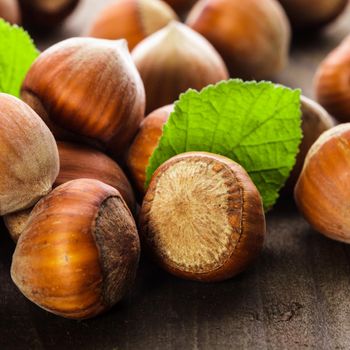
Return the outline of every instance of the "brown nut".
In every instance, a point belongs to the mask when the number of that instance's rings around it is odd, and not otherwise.
[[[345,123],[337,126],[323,133],[310,149],[307,155],[302,172],[295,188],[295,199],[301,212],[314,229],[333,239],[345,242],[350,243],[350,209],[349,205],[350,197],[350,189],[349,185],[350,179],[350,123]]]
[[[329,23],[335,19],[340,13],[342,13],[348,3],[348,0],[279,0],[286,12],[291,22],[292,26],[296,29],[300,30],[308,28],[316,28],[321,27]]]
[[[290,194],[293,192],[295,185],[302,170],[306,156],[310,148],[322,133],[336,125],[333,120],[322,106],[310,99],[304,96],[301,97],[302,123],[303,138],[299,148],[299,153],[296,160],[296,163],[285,186],[285,190]]]
[[[108,151],[114,155],[118,155],[126,151],[140,124],[144,117],[145,99],[143,84],[127,49],[126,41],[122,40],[114,41],[90,38],[71,38],[55,45],[42,53],[34,63],[28,73],[23,84],[21,96],[37,112],[50,128],[58,140],[80,141]]]
[[[105,183],[117,189],[120,193],[131,211],[134,212],[136,203],[133,190],[128,180],[123,171],[116,162],[104,154],[89,147],[65,142],[57,142],[60,162],[60,170],[53,187],[55,187],[72,180],[84,178],[95,179]],[[12,238],[16,242],[23,231],[31,213],[32,208],[9,214],[4,216],[4,221]]]
[[[0,18],[2,18],[7,21],[13,24],[20,24],[21,20],[21,17],[17,0],[0,0]]]
[[[230,278],[242,271],[256,258],[261,251],[265,234],[265,219],[261,197],[257,189],[244,169],[232,160],[221,156],[202,152],[189,152],[173,157],[158,168],[153,177],[144,199],[140,215],[141,231],[141,238],[149,251],[159,264],[167,271],[179,277],[199,281],[218,281]]]
[[[315,92],[318,102],[334,117],[341,122],[350,122],[350,88],[349,84],[350,76],[350,34],[340,45],[327,56],[318,68],[315,78]]]
[[[20,236],[24,230],[29,220],[33,207],[29,208],[11,213],[4,216],[3,217],[4,222],[9,234],[14,242],[17,243],[18,240]]]
[[[0,93],[0,118],[1,122],[0,127],[0,170],[1,174],[0,187],[0,216],[13,212],[30,207],[51,190],[52,185],[56,178],[59,170],[59,161],[56,143],[50,131],[35,112],[25,103],[13,96]]]
[[[177,13],[182,14],[190,10],[193,5],[198,1],[196,0],[163,0],[167,3],[174,9]]]
[[[150,36],[137,45],[132,52],[132,57],[139,71],[145,87],[146,93],[146,109],[148,113],[162,106],[173,103],[178,99],[180,94],[190,88],[200,90],[206,86],[228,78],[228,74],[227,69],[222,59],[216,51],[208,41],[200,35],[181,23],[173,21],[166,27]]]
[[[141,41],[150,35],[168,24],[172,20],[176,20],[177,16],[171,8],[161,0],[120,0],[111,4],[104,8],[102,12],[99,14],[89,30],[88,35],[94,37],[108,39],[119,39],[123,38],[127,40],[130,51]]]
[[[174,108],[174,105],[167,105],[156,110],[151,113],[144,119],[136,136],[127,154],[127,165],[135,185],[140,194],[145,194],[145,189],[146,171],[151,155],[158,145],[161,136],[163,131],[163,127]]]
[[[133,283],[138,265],[140,248],[138,234],[134,220],[126,204],[117,190],[97,180],[81,179],[68,182],[56,188],[36,205],[25,230],[19,239],[12,261],[11,274],[13,281],[24,295],[39,306],[53,313],[67,318],[84,319],[93,317],[110,308],[124,296]]]
[[[23,17],[23,21],[26,26],[32,27],[38,29],[50,29],[58,26],[75,8],[79,2],[79,0],[19,0],[21,10]]]
[[[290,39],[290,29],[288,20],[280,4],[274,0],[200,0],[190,12],[186,22],[191,28],[197,31],[209,40],[223,57],[230,71],[231,76],[258,80],[271,77],[282,69],[287,64]]]

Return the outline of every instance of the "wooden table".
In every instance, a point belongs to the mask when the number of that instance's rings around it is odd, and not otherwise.
[[[200,284],[177,279],[163,272],[143,258],[135,287],[129,297],[106,314],[92,320],[81,322],[66,320],[47,313],[26,300],[11,282],[9,271],[14,245],[8,237],[5,228],[1,225],[0,264],[0,349],[121,349],[163,350],[172,349],[186,350],[245,349],[350,349],[350,247],[327,239],[313,231],[297,212],[291,199],[286,199],[267,215],[268,236],[264,250],[259,260],[250,270],[227,282],[215,284]],[[293,44],[290,66],[278,77],[278,81],[294,87],[301,87],[306,95],[312,96],[312,77],[319,62],[350,30],[350,10],[322,34]],[[65,37],[81,35],[90,19],[107,1],[85,0],[61,30],[47,38],[36,39],[40,49]]]

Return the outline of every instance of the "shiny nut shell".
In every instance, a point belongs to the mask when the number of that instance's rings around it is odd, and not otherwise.
[[[228,79],[228,74],[227,69],[222,59],[211,44],[203,37],[186,26],[180,23],[173,21],[164,28],[150,36],[137,45],[132,52],[132,57],[144,83],[146,94],[146,111],[149,113],[162,106],[173,103],[178,99],[180,94],[191,88],[200,90],[210,84],[216,83],[222,80]]]
[[[51,312],[68,318],[81,319],[93,317],[108,309],[121,299],[133,283],[139,259],[139,241],[136,227],[130,212],[118,191],[110,186],[96,180],[82,179],[71,181],[58,187],[36,205],[29,222],[19,240],[12,260],[11,275],[16,285],[27,298],[41,307]]]
[[[177,16],[171,8],[162,1],[158,0],[120,0],[117,2],[112,3],[107,6],[99,13],[88,32],[89,36],[108,39],[119,39],[123,38],[127,40],[130,51],[141,41],[151,34],[165,26],[172,20],[176,20]]]
[[[124,40],[114,41],[90,38],[71,38],[56,44],[42,53],[32,65],[23,83],[21,97],[37,112],[50,128],[58,140],[78,141],[90,144],[118,155],[124,152],[135,134],[144,116],[145,100],[143,84],[130,56]]]
[[[17,0],[0,0],[0,18],[2,18],[7,21],[13,24],[20,24],[21,20],[21,17],[19,8]]]
[[[303,169],[296,186],[295,191],[295,198],[298,206],[301,212],[314,229],[333,239],[345,242],[350,243],[350,211],[349,207],[350,195],[350,189],[349,185],[350,181],[350,123],[339,125],[323,133],[310,150],[307,155]]]
[[[350,122],[350,87],[349,83],[350,77],[350,35],[340,45],[327,56],[318,68],[315,78],[315,92],[318,102],[334,117],[341,122]]]
[[[229,69],[232,77],[240,77],[246,79],[259,79],[269,78],[284,68],[288,60],[288,55],[290,39],[290,29],[288,20],[280,4],[274,0],[200,0],[189,13],[186,24],[204,36],[217,50],[221,54]]]
[[[146,171],[151,155],[157,146],[163,131],[163,127],[174,108],[174,105],[167,105],[156,110],[151,113],[144,119],[136,136],[128,152],[127,159],[127,165],[135,185],[140,194],[144,194],[145,190]]]
[[[308,28],[314,28],[321,27],[329,23],[335,19],[340,13],[342,13],[348,3],[348,0],[279,0],[286,12],[290,20],[293,27],[299,30],[302,30]]]

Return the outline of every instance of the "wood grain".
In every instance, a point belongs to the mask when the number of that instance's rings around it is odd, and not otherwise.
[[[268,238],[262,255],[254,266],[236,278],[219,284],[203,284],[179,280],[160,270],[143,257],[135,288],[129,297],[106,314],[90,321],[78,322],[66,320],[49,314],[27,301],[12,284],[9,273],[11,257],[14,247],[3,226],[1,226],[0,263],[0,349],[69,349],[160,350],[179,349],[183,350],[254,349],[350,349],[350,343],[350,246],[327,239],[313,231],[297,212],[291,201],[284,199],[268,216]],[[321,35],[296,40],[291,51],[291,61],[289,66],[276,80],[292,87],[301,87],[307,96],[312,96],[312,79],[319,61],[350,32],[350,9]],[[61,30],[45,38],[35,38],[38,45],[43,48],[64,37],[81,35],[98,9],[112,0],[101,1],[85,0]]]

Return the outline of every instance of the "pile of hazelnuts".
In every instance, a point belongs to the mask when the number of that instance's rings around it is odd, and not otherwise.
[[[93,317],[108,309],[124,297],[133,284],[138,266],[141,246],[165,270],[181,278],[210,282],[225,280],[244,270],[261,252],[266,231],[265,217],[261,196],[246,171],[233,160],[212,153],[192,152],[180,154],[163,163],[154,173],[149,185],[145,188],[146,168],[179,95],[189,88],[200,89],[231,77],[247,79],[269,79],[287,63],[290,35],[290,22],[296,31],[324,26],[344,9],[346,1],[313,1],[263,0],[167,0],[119,0],[105,8],[91,25],[87,37],[73,38],[57,43],[40,54],[26,76],[21,89],[21,99],[0,93],[0,170],[0,212],[16,245],[11,268],[12,280],[26,297],[44,309],[67,318],[82,319]],[[343,184],[350,179],[350,124],[334,125],[334,120],[322,106],[302,96],[302,125],[304,136],[296,164],[286,186],[287,193],[295,189],[295,198],[303,214],[317,230],[335,239],[350,241],[349,188]],[[350,39],[348,39],[321,64],[315,80],[318,100],[340,121],[350,121]],[[56,1],[65,10],[56,15],[60,20],[72,10],[78,1]],[[20,0],[24,4],[41,4],[45,2]],[[306,3],[316,8],[305,12]],[[178,18],[187,18],[184,25]]]

